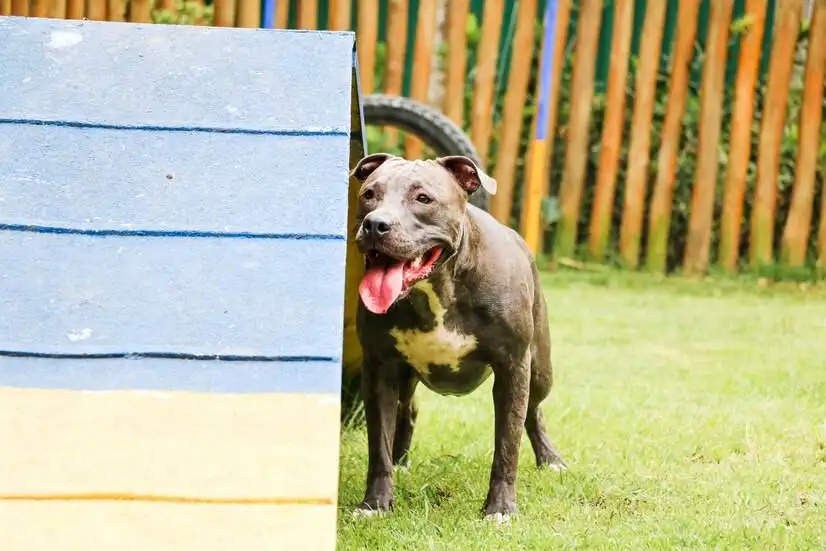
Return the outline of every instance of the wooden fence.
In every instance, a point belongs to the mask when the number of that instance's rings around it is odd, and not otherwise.
[[[826,62],[826,0],[560,0],[554,45],[537,43],[544,2],[540,0],[339,0],[277,0],[272,18],[277,28],[356,30],[363,93],[377,92],[376,74],[382,69],[382,91],[436,104],[467,131],[500,185],[490,209],[499,220],[518,226],[536,252],[544,251],[558,259],[582,256],[602,262],[612,252],[623,266],[662,272],[670,268],[666,259],[674,238],[675,192],[691,187],[679,263],[685,274],[703,273],[715,264],[732,273],[743,265],[826,266],[826,194],[819,190],[826,179],[826,136],[823,129]],[[175,13],[195,7],[196,16],[177,21],[257,28],[261,23],[260,0],[215,0],[204,11],[198,2],[134,0],[0,0],[0,14],[137,21],[176,20]],[[540,189],[527,189],[520,166],[527,153],[525,136],[537,126],[531,118],[538,50],[554,46],[554,82],[547,135],[551,137],[544,178],[537,180]],[[676,168],[685,151],[686,114],[693,102],[699,103],[691,181],[684,181]],[[541,221],[519,196],[558,197],[558,218],[547,232],[548,214]],[[783,142],[794,139],[793,184],[780,191],[780,153]],[[595,60],[602,44],[608,45],[607,78],[599,82]],[[481,24],[474,45],[469,38],[468,15],[480,10]],[[787,103],[796,78],[802,99],[791,120]],[[421,154],[421,144],[407,139],[407,155]],[[594,116],[595,95],[605,106],[598,121]],[[804,59],[802,75],[795,73],[795,59]],[[666,101],[657,105],[657,89],[665,90]],[[780,194],[788,208],[778,217]],[[804,23],[809,40],[798,40]],[[569,81],[562,77],[566,67],[572,69]],[[699,91],[693,84],[699,69]]]

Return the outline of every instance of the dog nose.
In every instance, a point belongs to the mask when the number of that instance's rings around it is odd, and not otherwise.
[[[364,229],[369,236],[373,238],[380,238],[390,232],[392,225],[391,221],[387,217],[378,215],[370,215],[364,219],[363,224]]]

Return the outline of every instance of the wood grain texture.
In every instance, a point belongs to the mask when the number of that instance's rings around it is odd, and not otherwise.
[[[375,51],[378,38],[378,23],[379,11],[378,0],[359,0],[357,4],[357,45],[360,74],[360,86],[363,94],[371,94],[374,90],[374,77]]]
[[[616,0],[614,7],[610,67],[607,86],[606,103],[598,165],[598,172],[590,221],[588,248],[589,256],[596,260],[602,260],[610,237],[612,212],[614,207],[617,175],[624,134],[627,77],[633,27],[634,0]]]
[[[61,551],[118,550],[123,551],[205,551],[284,549],[295,551],[334,551],[336,547],[336,507],[332,505],[306,506],[271,506],[183,505],[171,503],[113,502],[0,502],[0,530],[3,534],[3,551],[36,551],[54,548],[57,540]]]
[[[775,29],[758,147],[757,180],[752,208],[749,247],[749,262],[754,267],[774,263],[773,252],[780,151],[786,117],[790,80],[801,18],[802,4],[801,0],[787,0],[779,5]]]
[[[808,50],[802,103],[800,114],[795,178],[790,207],[782,238],[781,249],[781,262],[788,267],[800,267],[805,263],[809,240],[818,166],[821,144],[824,103],[824,90],[826,83],[826,3],[822,2],[815,5],[809,32]]]
[[[690,66],[693,58],[700,0],[689,0],[680,3],[680,10],[678,16],[680,23],[677,30],[669,85],[668,102],[657,160],[658,169],[653,191],[649,216],[646,266],[648,270],[663,273],[666,268],[667,255],[673,197],[682,128],[682,120],[684,115],[690,76]]]
[[[427,105],[430,81],[432,60],[437,28],[437,0],[420,0],[417,20],[413,59],[413,73],[411,77],[411,84],[410,97]],[[405,156],[409,159],[417,159],[423,157],[423,142],[413,135],[406,135],[405,140]]]
[[[338,393],[310,394],[206,394],[126,391],[89,392],[3,388],[0,430],[0,502],[11,496],[82,496],[87,494],[134,495],[183,500],[190,499],[287,501],[305,498],[336,503],[340,407]]]
[[[767,13],[767,0],[747,0],[746,13],[751,19],[752,23],[741,42],[735,93],[735,102],[731,125],[731,136],[729,146],[728,165],[725,182],[721,219],[718,261],[722,268],[730,273],[736,271],[739,259],[747,173],[752,151],[752,127],[755,105],[755,93],[762,51],[762,45]]]
[[[497,162],[493,176],[497,183],[497,193],[490,198],[490,213],[503,224],[510,225],[513,206],[514,182],[518,157],[520,153],[520,140],[522,133],[523,113],[527,97],[532,65],[535,25],[538,4],[537,0],[520,0],[519,5],[507,87],[505,95],[498,149]]]
[[[464,124],[465,98],[467,61],[467,22],[470,11],[470,0],[451,0],[448,4],[447,44],[446,79],[443,112],[461,128]]]
[[[620,231],[620,260],[627,268],[635,268],[639,265],[640,241],[643,222],[644,205],[649,175],[649,158],[651,127],[662,43],[667,2],[647,2],[639,54],[639,65],[636,74],[634,92],[635,96],[632,120]]]
[[[492,132],[493,116],[491,107],[493,104],[497,62],[499,50],[499,45],[504,8],[504,0],[485,0],[482,20],[481,37],[477,52],[476,74],[473,91],[471,119],[471,139],[474,145],[483,168],[486,167]]]
[[[592,109],[596,57],[599,39],[603,4],[602,0],[585,0],[580,4],[579,25],[571,86],[571,97],[576,99],[571,104],[568,125],[568,136],[563,179],[559,195],[561,216],[557,224],[553,255],[558,258],[568,258],[574,255],[577,242],[580,211],[588,157],[589,128]]]
[[[711,4],[710,19],[702,79],[702,88],[699,125],[698,154],[693,185],[691,207],[683,266],[686,275],[696,275],[706,271],[709,263],[709,252],[719,165],[718,149],[722,120],[722,107],[728,46],[729,27],[733,8],[733,0],[718,0]]]
[[[351,4],[351,0],[330,0],[329,4],[328,23],[328,30],[334,30],[344,31],[350,29]]]
[[[556,128],[560,80],[564,64],[571,10],[571,0],[558,0],[558,7],[553,56],[553,73],[548,108],[548,123],[545,143],[537,152],[537,142],[532,140],[528,155],[528,165],[532,163],[532,155],[543,155],[543,165],[541,174],[536,174],[531,180],[526,181],[519,226],[521,234],[534,254],[539,254],[543,246],[541,211],[542,202],[550,193],[551,159],[556,141]],[[533,122],[532,135],[536,135],[537,118],[535,114]],[[543,42],[543,48],[550,47]]]

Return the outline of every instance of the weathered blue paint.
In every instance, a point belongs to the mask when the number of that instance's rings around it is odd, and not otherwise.
[[[9,17],[0,19],[0,47],[3,69],[0,84],[0,119],[69,121],[115,125],[137,125],[282,131],[303,130],[349,132],[349,122],[353,33],[269,30],[52,20]]]
[[[335,234],[345,235],[347,201],[341,200],[347,189],[349,136],[316,137],[132,131],[0,124],[0,151],[2,155],[2,222],[95,229]],[[312,198],[312,215],[307,210],[306,198]]]
[[[119,24],[0,17],[0,158],[0,298],[0,386],[81,389],[191,390],[213,392],[338,392],[340,385],[348,175],[359,140],[352,137],[353,123],[361,118],[353,77],[354,34]]]
[[[0,356],[0,380],[4,386],[29,387],[35,382],[37,387],[48,389],[94,390],[166,390],[171,389],[201,392],[236,393],[290,392],[307,393],[339,393],[341,366],[335,361],[277,362],[154,359],[112,359],[60,360],[58,368],[54,359],[32,358],[12,358]]]

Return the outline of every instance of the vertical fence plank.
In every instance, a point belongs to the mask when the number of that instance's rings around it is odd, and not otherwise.
[[[330,30],[345,31],[350,29],[351,0],[330,0],[329,4],[328,27]]]
[[[378,0],[358,0],[357,7],[357,44],[360,78],[360,85],[362,94],[371,94],[374,89],[374,77],[375,51],[378,38],[378,19],[379,11]]]
[[[0,15],[7,16],[12,14],[11,0],[0,0]]]
[[[495,76],[504,6],[503,0],[486,0],[484,4],[483,18],[480,43],[477,52],[476,75],[473,92],[471,124],[471,139],[476,149],[482,166],[486,166],[492,130]]]
[[[12,15],[17,16],[29,16],[30,11],[29,6],[29,0],[11,0],[11,11]]]
[[[684,271],[688,276],[704,272],[708,267],[710,243],[719,164],[717,151],[720,135],[722,119],[722,107],[728,46],[729,27],[733,8],[733,0],[717,0],[711,3],[710,22],[706,47],[706,55],[703,66],[698,143],[698,155],[693,185],[688,232],[684,257]]]
[[[316,30],[318,22],[318,0],[299,0],[297,4],[297,28],[308,30]]]
[[[817,250],[817,266],[822,270],[826,270],[826,200],[822,199],[826,196],[826,168],[821,166],[821,178],[823,183],[821,190],[821,207],[819,224]]]
[[[85,13],[85,4],[84,0],[67,0],[66,17],[68,19],[78,20],[83,18]],[[130,11],[134,1],[130,2]],[[130,21],[134,21],[131,17],[130,17]]]
[[[213,5],[214,7],[214,25],[220,27],[233,27],[235,22],[236,0],[215,0]]]
[[[732,121],[727,173],[725,182],[721,222],[719,252],[719,262],[723,269],[731,273],[736,270],[739,257],[740,239],[747,174],[751,154],[752,126],[756,87],[762,50],[762,45],[767,9],[767,0],[747,0],[746,13],[751,19],[751,25],[741,43],[735,94],[735,103]]]
[[[663,1],[647,2],[642,32],[638,66],[635,81],[635,94],[623,205],[620,233],[620,258],[625,267],[636,268],[639,261],[640,235],[643,222],[644,203],[648,180],[650,136],[657,80],[667,4]]]
[[[261,24],[260,15],[260,5],[259,0],[238,0],[238,10],[236,26],[243,28],[259,28]]]
[[[678,18],[680,24],[677,31],[670,77],[667,109],[662,131],[657,160],[658,171],[652,196],[649,218],[646,264],[647,270],[663,273],[666,268],[668,242],[672,209],[673,194],[682,126],[690,77],[690,67],[694,51],[694,45],[697,29],[700,0],[685,0],[680,3]]]
[[[67,0],[53,0],[50,5],[48,17],[59,19],[65,19],[67,15]],[[117,15],[117,12],[110,9],[110,15]],[[121,20],[123,20],[123,10],[121,10]]]
[[[497,193],[491,197],[490,213],[503,224],[509,225],[511,220],[513,201],[514,180],[522,130],[523,112],[530,82],[534,44],[535,23],[538,4],[537,0],[521,0],[519,4],[516,28],[512,50],[510,69],[504,103],[502,126],[494,177],[498,184]]]
[[[48,17],[50,8],[50,0],[31,0],[30,5],[30,15],[33,17]],[[101,0],[103,2],[103,6],[104,20],[105,18],[105,0]]]
[[[467,48],[467,38],[466,27],[470,9],[470,0],[450,0],[448,8],[447,55],[446,72],[446,87],[444,99],[443,112],[460,127],[464,125],[464,120]]]
[[[611,228],[611,217],[614,205],[617,173],[623,139],[623,129],[625,117],[626,87],[630,51],[633,28],[634,0],[615,0],[610,63],[606,99],[606,109],[604,117],[598,172],[590,221],[588,249],[590,256],[595,260],[603,260]],[[686,4],[692,4],[695,0],[691,0]]]
[[[168,12],[174,16],[177,12],[177,4],[176,0],[162,0],[159,2],[156,1],[155,6],[156,10],[159,6],[163,10]]]
[[[280,29],[284,29],[288,28],[289,22],[289,18],[290,0],[276,0],[275,28]]]
[[[433,50],[437,27],[437,0],[420,0],[416,34],[414,46],[413,71],[411,78],[411,85],[410,96],[419,102],[427,103],[430,80]],[[423,142],[412,135],[406,135],[405,140],[405,155],[409,158],[417,159],[422,157],[423,151]]]
[[[570,95],[572,99],[568,124],[568,136],[563,178],[559,194],[561,215],[557,225],[553,254],[558,258],[572,257],[576,247],[578,226],[582,195],[588,158],[590,121],[591,115],[596,61],[602,12],[602,0],[581,0]]]
[[[555,143],[555,138],[560,81],[564,64],[571,10],[571,0],[559,0],[555,33],[553,72],[548,107],[548,122],[545,144],[546,152],[536,152],[535,140],[531,142],[528,155],[530,165],[532,155],[541,154],[545,157],[542,174],[534,180],[529,180],[524,183],[525,189],[523,196],[520,223],[520,232],[535,255],[542,251],[542,220],[541,209],[542,201],[549,195],[551,160]],[[534,117],[532,135],[536,135],[537,112]],[[551,44],[543,44],[543,48],[551,47]]]
[[[408,0],[389,0],[389,5],[387,21],[387,62],[385,74],[384,90],[386,94],[395,95],[402,95],[403,89],[403,75],[405,66],[407,39],[409,4]],[[392,148],[397,143],[397,132],[393,127],[387,127],[385,133],[387,146]]]
[[[86,0],[86,16],[89,20],[96,21],[106,21],[107,17],[107,5],[106,0]]]
[[[135,23],[147,23],[151,22],[151,0],[130,0],[129,7],[129,21]],[[216,0],[216,20],[217,22],[218,10],[217,4],[223,1],[226,3],[226,0]]]
[[[786,0],[777,6],[780,11],[775,28],[766,95],[764,103],[763,115],[758,147],[757,180],[751,218],[749,253],[750,262],[753,267],[772,263],[774,259],[773,248],[780,150],[786,115],[790,79],[802,12],[802,0]]]
[[[826,2],[818,2],[815,7],[809,32],[807,60],[802,103],[799,122],[799,137],[796,164],[796,172],[789,213],[784,229],[781,248],[781,262],[790,267],[798,267],[804,264],[809,240],[820,145],[820,130],[823,117],[826,62]]]

